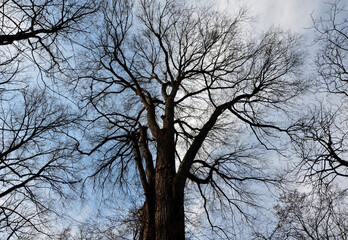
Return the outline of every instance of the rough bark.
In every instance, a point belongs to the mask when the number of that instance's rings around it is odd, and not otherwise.
[[[154,194],[150,195],[150,194],[145,198],[147,198],[141,210],[139,210],[140,215],[141,219],[141,225],[139,237],[140,240],[150,240],[155,239],[155,199]]]
[[[155,221],[156,229],[156,240],[184,240],[185,238],[184,209],[184,196],[183,191],[176,191],[175,186],[173,183],[174,175],[172,169],[167,165],[164,164],[156,170],[156,179],[155,183],[156,195]],[[160,158],[164,155],[160,154],[159,156]]]
[[[155,189],[156,201],[155,214],[156,240],[185,240],[184,207],[184,191],[177,191],[175,183],[176,170],[175,167],[175,153],[174,130],[174,106],[173,102],[174,98],[174,94],[168,98],[167,97],[165,115],[163,119],[163,128],[158,139],[157,155],[155,179]]]
[[[164,151],[159,151],[162,153],[158,155],[158,160],[164,164],[159,164],[156,173],[156,177],[154,185],[149,187],[151,189],[146,196],[146,200],[140,212],[141,220],[141,226],[139,238],[141,240],[185,240],[184,207],[184,191],[177,191],[173,184],[174,174],[173,170],[168,163],[165,164],[167,158],[160,160],[161,156],[170,155]]]

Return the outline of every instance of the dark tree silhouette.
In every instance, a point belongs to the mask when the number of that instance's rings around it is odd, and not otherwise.
[[[81,71],[78,81],[74,83],[74,93],[79,95],[86,109],[86,137],[92,141],[86,145],[76,137],[77,147],[80,153],[93,156],[96,172],[91,176],[105,187],[108,182],[116,184],[130,195],[138,197],[137,203],[143,200],[143,205],[139,211],[141,226],[137,239],[185,239],[185,221],[190,222],[189,213],[184,209],[185,197],[192,191],[201,197],[193,204],[198,204],[205,210],[207,222],[219,237],[231,237],[231,230],[219,227],[211,216],[216,208],[224,209],[228,212],[245,214],[242,204],[252,204],[248,186],[255,182],[271,183],[277,181],[277,176],[269,177],[265,166],[261,163],[263,150],[277,145],[277,133],[285,133],[291,130],[287,124],[280,124],[280,119],[291,105],[291,100],[306,88],[305,83],[298,77],[303,57],[298,38],[288,33],[272,29],[257,37],[253,36],[248,29],[246,12],[242,10],[234,19],[222,12],[189,7],[181,1],[170,1],[143,0],[137,1],[115,0],[105,1],[102,11],[103,23],[95,30],[99,37],[90,37]],[[133,183],[137,186],[134,191],[131,187]]]
[[[268,235],[257,234],[258,236],[254,239],[276,240],[280,239],[285,240],[300,240],[309,239],[316,240],[325,239],[330,240],[347,239],[348,235],[348,229],[347,204],[346,200],[347,196],[347,190],[343,191],[336,188],[330,187],[328,190],[321,189],[321,192],[301,193],[296,190],[285,193],[280,199],[280,201],[275,207],[276,215],[278,219],[276,226]]]
[[[34,91],[15,94],[11,93],[12,101],[3,104],[0,111],[1,119],[0,135],[1,139],[0,168],[1,190],[0,195],[1,201],[0,236],[4,239],[43,231],[43,227],[48,218],[44,217],[54,208],[48,200],[53,196],[52,190],[61,194],[60,184],[68,184],[76,181],[74,165],[72,159],[74,150],[63,133],[74,119],[65,108],[56,104],[54,99],[49,98],[41,92]]]
[[[334,3],[330,4],[330,10],[326,13],[325,17],[318,20],[314,20],[314,26],[317,36],[317,40],[320,45],[320,50],[316,61],[317,65],[318,71],[323,80],[326,84],[327,88],[330,93],[341,94],[348,96],[347,81],[348,71],[347,73],[348,43],[348,23],[346,6],[342,5],[341,2],[336,0]]]
[[[314,21],[314,29],[317,35],[316,40],[319,47],[316,63],[318,74],[318,79],[324,84],[320,90],[327,89],[326,101],[320,105],[317,110],[312,111],[308,116],[303,119],[299,129],[302,134],[296,139],[303,161],[307,176],[319,179],[321,183],[333,181],[338,176],[348,177],[348,157],[347,153],[348,147],[346,118],[348,89],[347,88],[348,75],[347,71],[348,63],[348,26],[347,11],[340,1],[336,1],[330,5],[330,9],[324,17]]]
[[[69,34],[79,31],[79,22],[95,11],[94,6],[88,1],[21,0],[17,1],[1,1],[0,8],[0,129],[0,239],[34,239],[33,234],[45,232],[49,218],[49,214],[53,209],[53,197],[58,198],[62,192],[63,185],[76,181],[73,157],[73,146],[69,142],[64,132],[69,130],[68,126],[74,121],[74,115],[68,108],[63,105],[43,88],[38,88],[34,76],[57,65],[63,55],[59,54],[61,41],[68,40]]]

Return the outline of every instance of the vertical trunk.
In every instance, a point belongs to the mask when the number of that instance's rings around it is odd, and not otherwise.
[[[162,169],[157,173],[156,180],[156,210],[155,214],[156,234],[156,240],[185,240],[184,210],[184,198],[183,193],[176,193],[173,187],[173,183],[172,179],[168,177],[168,172],[166,169]]]
[[[158,147],[156,168],[155,181],[156,203],[155,214],[156,236],[155,240],[185,240],[184,223],[184,209],[183,194],[178,194],[176,193],[173,181],[175,176],[175,165],[174,142],[163,136],[163,141],[158,141]]]
[[[175,224],[173,229],[175,237],[175,239],[182,240],[186,239],[185,238],[185,230],[184,211],[184,191],[179,190],[174,192],[174,209],[175,213],[174,220],[174,224]]]
[[[156,162],[154,182],[149,184],[154,192],[154,202],[150,210],[148,201],[151,197],[146,195],[146,201],[143,209],[149,212],[143,214],[144,228],[143,233],[140,237],[141,240],[147,240],[151,238],[145,236],[148,231],[145,227],[146,222],[145,218],[154,216],[154,235],[153,240],[185,240],[184,209],[184,191],[183,187],[177,188],[174,183],[176,173],[175,164],[174,119],[174,95],[166,100],[166,106],[165,115],[163,119],[163,128],[155,132],[157,144],[157,157]],[[150,119],[154,123],[154,119]],[[153,113],[150,117],[154,115]]]
[[[184,196],[182,191],[178,192],[173,191],[172,182],[167,180],[166,173],[162,174],[159,172],[156,177],[156,199],[152,197],[152,202],[150,202],[148,197],[140,211],[141,221],[141,227],[139,236],[139,240],[185,240],[184,210]]]
[[[152,196],[148,196],[143,206],[139,211],[141,219],[141,225],[139,237],[139,240],[154,240],[155,238],[155,200],[154,195],[150,195]]]
[[[156,240],[175,240],[172,230],[174,229],[174,213],[173,194],[171,185],[172,181],[168,175],[169,171],[168,169],[163,168],[156,171],[156,195],[157,199],[156,204],[155,220],[156,228]]]

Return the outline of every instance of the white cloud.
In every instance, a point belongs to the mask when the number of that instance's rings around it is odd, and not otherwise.
[[[311,14],[315,17],[322,13],[326,5],[324,1],[318,0],[207,0],[204,2],[208,2],[214,5],[214,3],[219,6],[219,9],[233,12],[237,8],[244,6],[250,9],[251,13],[256,16],[258,27],[257,29],[264,30],[274,25],[284,29],[288,29],[302,33],[312,25]]]
[[[279,26],[279,27],[296,31],[300,31],[311,26],[311,14],[314,14],[319,11],[321,1],[305,0],[290,0],[286,1],[274,0],[248,0],[251,4],[252,8],[260,18],[260,24],[269,25],[267,26],[274,25]]]

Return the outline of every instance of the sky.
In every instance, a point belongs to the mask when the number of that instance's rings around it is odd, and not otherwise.
[[[255,14],[259,24],[260,28],[265,27],[270,27],[271,25],[275,25],[285,29],[290,29],[294,31],[302,32],[306,30],[304,29],[310,27],[312,23],[311,15],[316,16],[323,10],[325,4],[323,4],[321,0],[233,0],[251,7],[251,11]]]
[[[256,25],[255,29],[266,29],[272,26],[276,26],[283,29],[295,31],[301,34],[305,34],[309,31],[305,30],[312,26],[312,20],[311,15],[314,18],[318,18],[323,12],[327,11],[328,7],[329,7],[327,3],[332,3],[336,0],[263,0],[205,0],[204,2],[213,6],[218,6],[218,9],[232,12],[240,6],[246,6],[256,18]],[[348,5],[348,0],[340,0],[341,4]]]
[[[219,9],[228,11],[234,8],[236,4],[240,6],[246,6],[256,18],[255,29],[261,30],[265,30],[272,26],[277,26],[284,30],[290,30],[300,34],[304,37],[306,46],[312,49],[313,39],[313,32],[311,28],[313,25],[313,19],[318,19],[321,17],[326,18],[325,13],[329,11],[330,7],[330,3],[334,3],[338,0],[207,0],[214,4],[218,1]],[[345,6],[346,10],[348,6],[348,0],[340,0],[339,2],[340,6]],[[341,179],[341,186],[347,186],[348,182],[347,178]],[[310,50],[307,54],[311,54]]]

